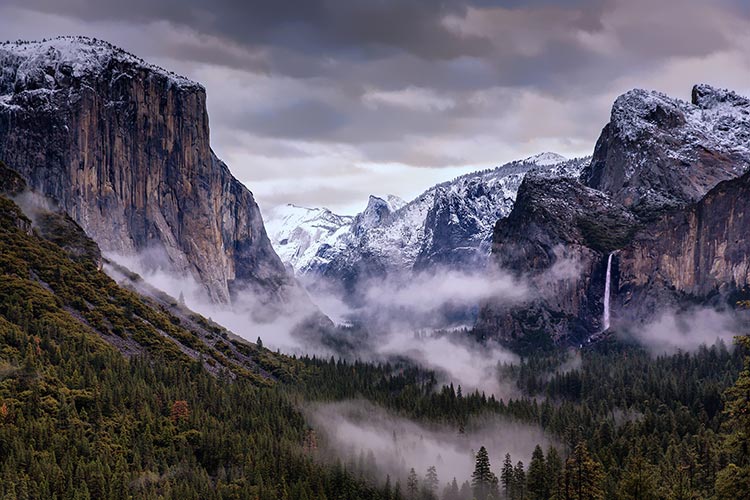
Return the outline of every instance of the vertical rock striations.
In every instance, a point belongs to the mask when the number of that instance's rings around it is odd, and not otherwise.
[[[584,186],[574,179],[553,179],[532,175],[526,177],[519,190],[514,208],[508,217],[497,222],[494,232],[492,254],[495,265],[515,273],[517,278],[529,282],[532,295],[526,304],[508,305],[495,301],[487,302],[481,309],[476,329],[481,336],[497,339],[509,344],[524,345],[531,338],[536,342],[551,339],[556,342],[583,338],[601,329],[607,257],[610,252],[627,244],[638,227],[638,221],[630,211],[601,192]]]
[[[618,254],[619,266],[619,293],[615,303],[622,317],[632,320],[652,316],[665,306],[678,306],[682,303],[707,303],[718,305],[747,292],[750,281],[750,241],[746,238],[750,231],[750,172],[738,178],[720,183],[698,202],[683,210],[666,213],[652,223],[647,230],[642,231]]]
[[[51,41],[0,45],[0,159],[19,171],[31,188],[52,198],[107,252],[128,254],[157,250],[176,271],[191,274],[204,284],[214,301],[229,302],[234,289],[248,286],[264,293],[268,300],[281,300],[294,285],[266,236],[260,213],[251,193],[236,179],[210,149],[205,89],[200,85],[149,64],[105,42],[79,37],[63,37]]]

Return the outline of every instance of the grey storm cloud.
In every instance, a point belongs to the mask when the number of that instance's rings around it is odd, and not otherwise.
[[[399,164],[407,191],[394,193],[408,197],[460,170],[484,168],[544,150],[555,150],[570,157],[590,153],[616,96],[634,87],[651,88],[686,98],[692,85],[703,81],[747,93],[750,88],[750,57],[745,49],[750,42],[750,4],[745,0],[353,0],[6,0],[0,3],[0,32],[8,38],[40,38],[63,34],[84,34],[106,39],[149,60],[199,81],[207,87],[213,146],[241,179],[253,187],[261,203],[295,202],[347,207],[364,187],[342,186],[355,178],[374,193],[383,194],[385,176],[362,166]],[[336,189],[322,189],[326,182],[337,183]],[[296,182],[304,170],[307,186]],[[357,166],[357,175],[341,173]]]
[[[639,67],[650,69],[653,63],[675,56],[702,56],[728,46],[733,32],[711,18],[712,11],[725,10],[728,16],[749,14],[743,0],[674,0],[659,2],[612,0],[304,0],[133,0],[126,2],[115,0],[7,0],[8,5],[92,21],[143,23],[164,22],[181,29],[187,29],[204,38],[200,43],[175,43],[163,48],[172,57],[299,78],[326,78],[351,91],[362,91],[363,82],[390,90],[410,84],[452,91],[503,86],[536,87],[555,94],[601,85],[601,81]],[[615,55],[604,50],[609,44],[621,47]]]
[[[171,46],[172,55],[195,60],[307,78],[319,76],[342,79],[350,70],[386,87],[421,80],[439,88],[502,85],[545,85],[550,76],[570,75],[587,66],[606,64],[605,58],[581,38],[580,33],[604,33],[603,16],[629,4],[621,0],[534,0],[530,1],[446,0],[217,0],[132,0],[128,2],[113,0],[9,0],[7,4],[92,21],[144,23],[163,21],[222,42],[211,46],[186,44]],[[639,6],[638,20],[609,35],[628,46],[629,52],[655,57],[689,54],[701,55],[723,46],[729,34],[705,19],[714,2],[682,0],[661,2],[629,2]],[[358,65],[387,60],[386,68],[393,70],[375,75]],[[726,0],[718,3],[741,14],[743,2]],[[536,47],[529,51],[523,38],[534,37]],[[466,69],[465,78],[450,77]],[[482,63],[472,68],[471,59]],[[619,65],[625,72],[630,65]]]
[[[19,5],[65,15],[74,15],[85,20],[97,20],[146,22],[158,19],[189,27],[203,33],[219,36],[240,44],[281,46],[303,52],[318,53],[324,51],[349,52],[352,57],[379,57],[391,50],[405,50],[425,58],[452,58],[464,55],[478,55],[490,49],[487,41],[475,36],[460,36],[447,29],[442,23],[443,17],[453,14],[462,14],[471,2],[460,1],[408,0],[373,1],[369,0],[257,0],[253,1],[231,0],[132,0],[128,2],[113,0],[96,1],[66,0],[33,0]]]

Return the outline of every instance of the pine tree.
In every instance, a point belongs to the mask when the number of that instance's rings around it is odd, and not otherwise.
[[[576,446],[572,454],[566,462],[564,473],[564,480],[565,496],[566,500],[604,500],[604,494],[602,485],[604,477],[602,467],[602,465],[591,457],[584,442],[580,441]]]
[[[393,500],[402,500],[403,497],[401,491],[401,486],[399,481],[398,480],[395,484],[392,496]]]
[[[727,400],[725,412],[728,418],[725,425],[729,432],[726,437],[723,447],[723,451],[730,459],[729,464],[718,472],[715,483],[716,495],[718,499],[723,500],[738,498],[750,491],[750,357],[746,357],[743,369],[734,385],[726,391],[725,396]],[[746,336],[738,338],[740,345],[746,349],[750,349],[750,337]]]
[[[407,490],[408,498],[411,500],[415,499],[417,497],[417,493],[419,489],[419,480],[416,472],[414,468],[411,468],[409,474],[407,478]]]
[[[562,476],[563,465],[562,460],[556,448],[550,446],[547,453],[546,462],[546,490],[547,488],[549,498],[557,500],[563,498],[562,481],[561,474]]]
[[[443,493],[443,500],[462,500],[460,495],[459,488],[456,478],[454,477],[451,483],[447,485]]]
[[[487,500],[491,498],[496,498],[497,486],[497,476],[492,472],[487,449],[482,445],[477,453],[476,458],[475,469],[472,475],[472,489],[475,500]]]
[[[504,494],[507,499],[511,499],[513,480],[514,474],[514,470],[512,462],[511,455],[507,453],[504,460],[500,478]]]
[[[626,466],[618,485],[618,496],[623,500],[655,500],[659,498],[658,491],[658,487],[655,467],[649,463],[638,453],[631,453],[627,461]]]
[[[437,491],[439,485],[439,481],[436,468],[435,466],[430,466],[427,470],[426,475],[424,481],[424,486],[426,490],[433,494]]]
[[[514,469],[513,476],[513,484],[512,488],[514,500],[525,500],[526,496],[526,477],[524,465],[522,461],[519,461]]]
[[[464,481],[461,486],[459,493],[459,498],[462,500],[472,498],[472,489],[470,484],[469,481]]]
[[[529,466],[527,482],[528,498],[531,500],[548,500],[550,494],[547,476],[547,466],[545,460],[544,453],[541,447],[537,445],[533,452],[531,461]]]

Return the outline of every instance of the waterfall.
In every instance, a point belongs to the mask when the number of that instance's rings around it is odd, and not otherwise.
[[[610,324],[610,310],[611,282],[611,268],[614,252],[611,252],[608,257],[604,297],[604,308],[602,324],[603,324],[603,331],[609,330]]]

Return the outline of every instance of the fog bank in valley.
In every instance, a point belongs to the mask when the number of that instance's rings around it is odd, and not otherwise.
[[[691,310],[679,312],[672,310],[668,310],[664,312],[654,320],[643,325],[628,325],[623,330],[623,338],[637,343],[645,348],[652,354],[656,356],[681,352],[692,352],[705,345],[709,346],[721,341],[730,348],[734,345],[734,336],[742,334],[742,324],[736,315],[726,312],[722,312],[709,308],[697,308]]]
[[[388,475],[403,482],[411,467],[423,476],[428,467],[435,466],[440,480],[444,486],[455,477],[459,483],[469,479],[474,468],[475,453],[482,446],[487,447],[494,472],[499,476],[502,462],[506,453],[510,453],[515,463],[520,460],[527,464],[537,443],[545,449],[551,444],[557,445],[537,427],[518,423],[497,417],[478,418],[468,422],[462,434],[459,429],[441,425],[418,424],[365,401],[345,401],[336,403],[312,405],[305,410],[309,420],[321,437],[323,453],[331,453],[345,460],[356,461],[361,457],[365,457],[364,464],[367,472],[382,480]]]

